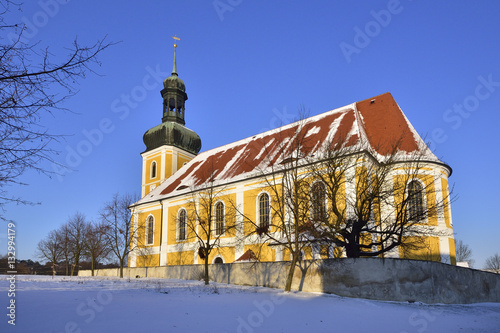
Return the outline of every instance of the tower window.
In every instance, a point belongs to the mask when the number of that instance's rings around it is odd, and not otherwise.
[[[154,241],[154,217],[150,215],[147,220],[146,229],[146,245],[152,245]]]
[[[218,235],[222,235],[224,232],[224,205],[222,202],[218,202],[215,207],[215,234]]]
[[[170,98],[169,101],[169,111],[174,111],[176,107],[176,103],[174,98]]]
[[[157,174],[157,166],[156,161],[153,161],[151,164],[151,179],[152,179],[156,178]]]
[[[408,191],[408,219],[413,222],[423,220],[425,219],[424,198],[424,191],[422,186],[419,181],[415,180],[409,182],[407,189]]]

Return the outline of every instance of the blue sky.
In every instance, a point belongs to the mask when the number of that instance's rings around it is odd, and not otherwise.
[[[178,76],[185,81],[188,98],[186,105],[186,125],[201,135],[203,151],[244,138],[293,120],[302,104],[313,115],[390,91],[417,131],[434,143],[432,147],[437,156],[454,168],[450,180],[457,198],[452,207],[455,234],[472,248],[477,267],[483,267],[485,258],[499,251],[500,221],[496,209],[500,182],[495,173],[500,158],[497,153],[500,136],[497,126],[500,120],[500,20],[500,3],[496,1],[365,1],[361,2],[333,1],[258,1],[236,0],[204,1],[121,1],[118,6],[116,2],[92,0],[61,3],[57,0],[26,2],[22,12],[11,12],[8,19],[27,23],[31,40],[49,48],[56,55],[63,55],[76,36],[80,42],[90,44],[107,35],[109,41],[122,42],[107,50],[100,58],[102,65],[96,70],[103,76],[89,75],[79,82],[79,93],[64,104],[74,113],[59,113],[42,120],[52,132],[69,135],[64,141],[54,146],[61,153],[54,160],[75,169],[61,177],[48,178],[34,173],[26,173],[22,179],[28,186],[10,188],[11,193],[41,204],[34,206],[8,206],[5,215],[17,223],[17,258],[32,258],[36,245],[49,231],[58,227],[78,210],[91,219],[97,218],[99,210],[114,193],[140,193],[142,138],[145,131],[162,121],[161,81],[171,74],[173,55],[173,34],[181,38],[177,51]],[[4,231],[0,230],[0,253],[6,252],[6,226]]]

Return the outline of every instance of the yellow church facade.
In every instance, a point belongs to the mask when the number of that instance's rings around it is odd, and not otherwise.
[[[301,259],[320,259],[352,256],[352,247],[342,246],[358,227],[372,232],[362,232],[357,252],[379,257],[431,260],[455,265],[455,252],[448,180],[452,169],[436,157],[427,147],[389,93],[351,104],[266,132],[220,147],[200,153],[201,140],[197,134],[186,127],[184,122],[186,94],[184,82],[178,77],[174,52],[174,68],[171,76],[164,80],[162,123],[147,131],[144,136],[146,151],[142,153],[142,198],[131,206],[132,251],[129,256],[129,267],[141,267],[200,264],[207,260],[211,263],[231,263],[241,261],[282,261],[292,259],[286,239],[301,245]],[[320,163],[321,153],[334,154],[343,149],[349,152],[340,163]],[[389,180],[390,195],[366,200],[374,191],[386,191],[386,185],[379,185],[381,177]],[[208,241],[213,248],[207,259],[202,250]],[[403,244],[397,247],[389,244],[396,239]],[[295,207],[286,202],[297,200]],[[367,209],[359,202],[368,201]],[[401,228],[404,223],[412,228]],[[301,190],[293,189],[299,183]]]

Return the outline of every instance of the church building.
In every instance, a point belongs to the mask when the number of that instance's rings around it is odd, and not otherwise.
[[[291,259],[290,253],[279,239],[279,223],[293,226],[300,219],[308,234],[299,241],[310,245],[302,248],[301,259],[318,259],[349,256],[348,247],[342,248],[343,237],[347,240],[346,227],[360,216],[369,216],[362,230],[372,230],[361,243],[372,244],[362,252],[380,257],[429,260],[455,265],[455,251],[448,184],[451,168],[433,154],[412,126],[389,92],[314,116],[201,153],[201,139],[194,131],[186,127],[185,119],[187,96],[185,83],[178,77],[176,59],[176,44],[172,74],[163,81],[163,112],[160,124],[146,131],[143,138],[146,148],[142,154],[142,182],[141,199],[130,206],[132,238],[128,267],[143,267],[210,263],[229,263],[245,261],[282,261]],[[334,197],[326,195],[331,184],[321,177],[321,172],[334,172],[342,180]],[[373,196],[366,213],[359,202],[374,192],[386,191],[387,185],[379,186],[382,178],[390,180],[391,196]],[[303,216],[299,218],[286,203],[297,199],[300,193],[304,193]],[[304,190],[293,190],[295,197],[286,197],[289,180],[297,176],[295,184],[306,184]],[[326,171],[331,164],[321,164],[327,155],[332,159],[342,157],[335,171]],[[202,236],[207,229],[210,234],[209,241],[214,246],[207,259],[202,250],[208,240]],[[394,234],[387,236],[386,221],[394,221]],[[402,241],[401,245],[381,250],[395,239]],[[339,221],[334,232],[326,227],[335,218]],[[418,239],[419,246],[402,246]],[[398,228],[403,224],[412,225],[413,229]],[[316,222],[321,228],[309,229]],[[349,161],[357,164],[349,169]],[[397,189],[404,178],[402,190]],[[384,173],[377,171],[384,166]]]

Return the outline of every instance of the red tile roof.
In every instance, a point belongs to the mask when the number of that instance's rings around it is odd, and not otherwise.
[[[389,92],[381,95],[355,103],[272,130],[201,153],[138,202],[139,204],[182,194],[211,180],[215,183],[227,183],[254,176],[257,171],[291,156],[293,143],[298,137],[307,138],[300,151],[305,156],[313,154],[326,142],[334,143],[344,143],[347,148],[358,145],[360,149],[369,150],[376,158],[382,159],[390,154],[396,143],[402,155],[418,152],[425,154],[429,161],[440,162],[428,148],[409,122]],[[185,190],[178,189],[181,185]]]
[[[259,261],[257,257],[254,252],[250,249],[248,249],[244,254],[234,261],[236,262],[240,262],[255,261]]]

